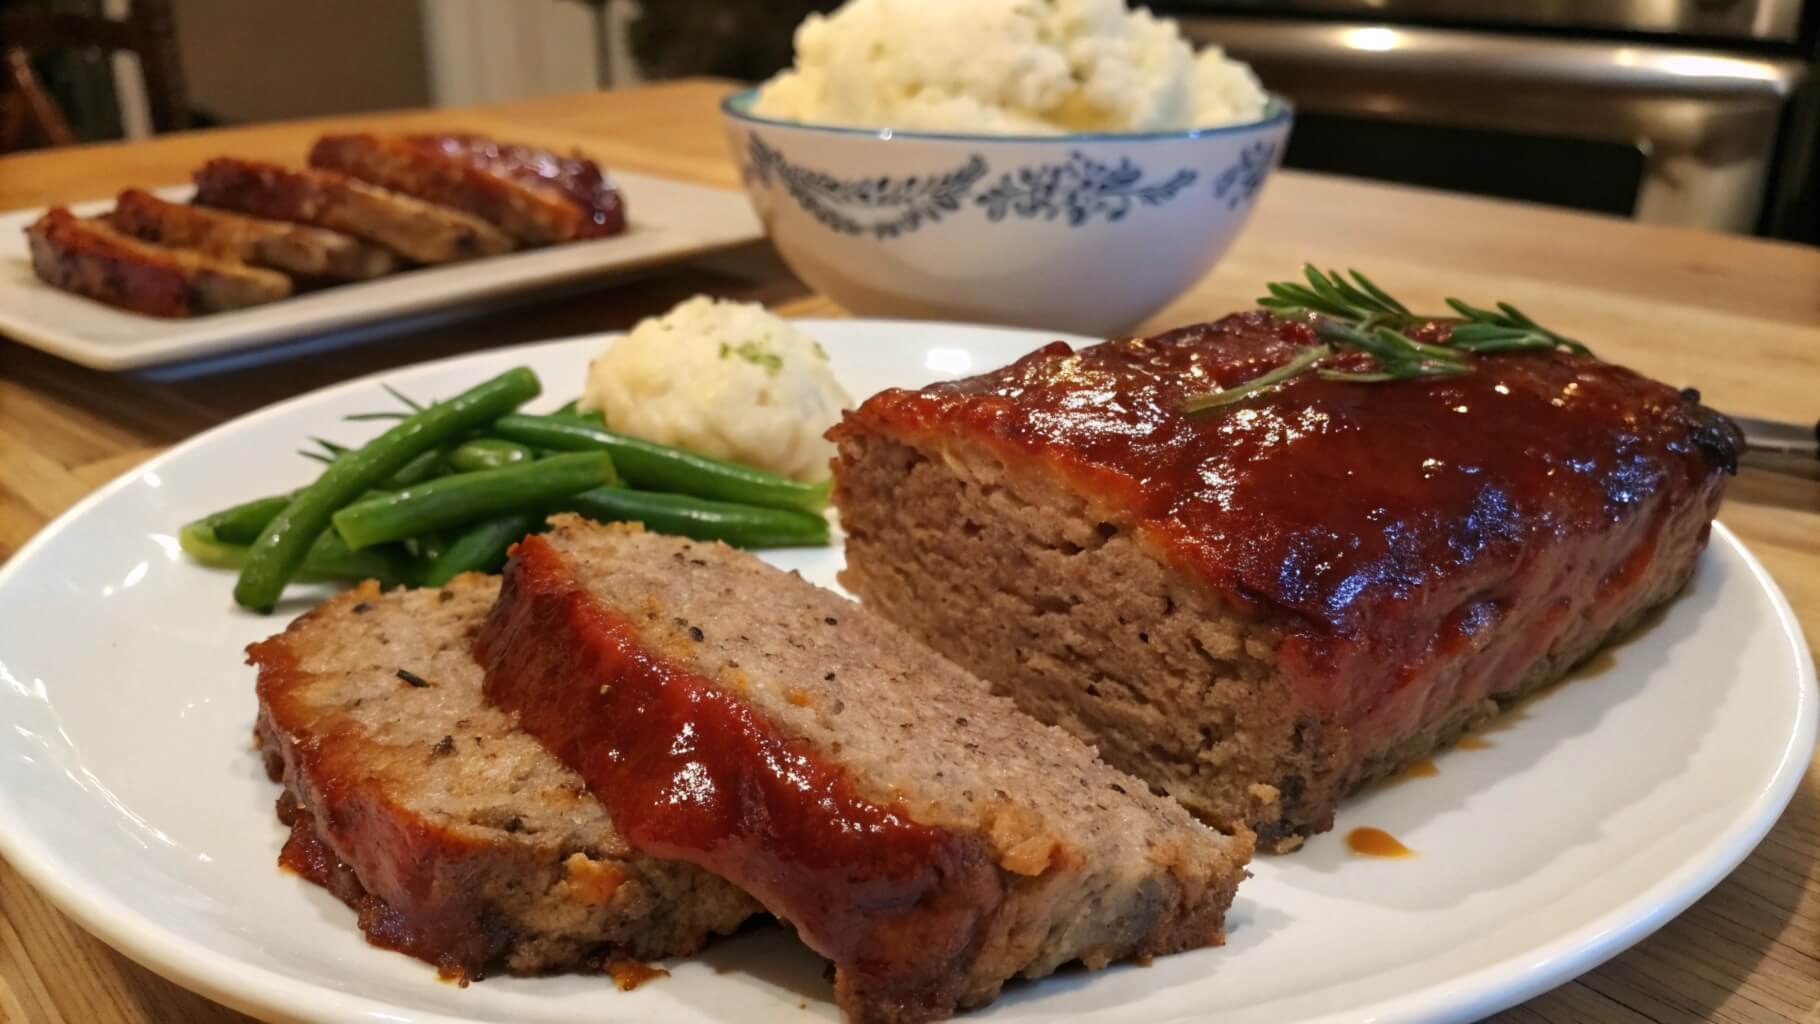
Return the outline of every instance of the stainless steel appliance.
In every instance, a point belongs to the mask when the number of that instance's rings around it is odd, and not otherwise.
[[[1254,65],[1270,87],[1289,96],[1300,109],[1288,164],[1619,213],[1651,221],[1743,231],[1777,227],[1811,184],[1815,106],[1808,80],[1820,0],[1492,0],[1193,0],[1155,6],[1179,18],[1192,38],[1221,45]]]

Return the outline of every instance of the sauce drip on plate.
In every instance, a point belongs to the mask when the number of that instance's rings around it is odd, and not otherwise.
[[[652,966],[636,960],[626,959],[611,959],[607,965],[607,970],[619,991],[632,991],[646,982],[670,975],[666,969]]]
[[[1406,858],[1415,856],[1415,852],[1409,848],[1388,832],[1374,827],[1360,827],[1349,832],[1346,839],[1348,847],[1355,855],[1380,858]]]
[[[1410,778],[1431,778],[1439,775],[1438,767],[1432,758],[1424,758],[1412,762],[1404,767],[1401,774]]]

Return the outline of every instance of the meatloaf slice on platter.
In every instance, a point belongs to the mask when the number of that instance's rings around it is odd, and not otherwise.
[[[471,657],[471,643],[499,589],[497,577],[462,576],[443,589],[380,594],[374,583],[334,597],[275,637],[249,647],[249,660],[259,668],[257,736],[271,776],[285,786],[278,813],[293,829],[280,861],[349,902],[371,942],[423,958],[464,980],[497,970],[518,974],[602,969],[608,956],[651,958],[694,952],[713,934],[730,931],[760,908],[738,889],[690,864],[652,859],[630,848],[581,780],[482,699],[482,673]]]
[[[141,189],[123,189],[105,220],[118,231],[160,245],[195,249],[213,257],[236,260],[306,277],[361,281],[386,274],[398,269],[398,259],[392,252],[340,232],[300,224],[262,219],[185,203],[169,202]]]
[[[1075,959],[1090,967],[1220,943],[1225,914],[1250,852],[1250,835],[1224,836],[1100,761],[1077,739],[1026,717],[977,679],[850,601],[730,548],[557,517],[549,533],[522,541],[508,564],[501,596],[477,641],[488,696],[587,781],[634,848],[703,866],[745,888],[834,964],[837,1001],[853,1021],[924,1022],[988,1002],[1012,976],[1040,977]]]
[[[1031,714],[1096,745],[1103,758],[1226,828],[1248,823],[1265,846],[1284,851],[1330,826],[1341,796],[1453,740],[1499,705],[1552,680],[1682,589],[1704,545],[1740,440],[1734,426],[1696,399],[1620,367],[1560,351],[1480,358],[1467,376],[1360,384],[1304,375],[1231,405],[1187,414],[1184,398],[1245,382],[1287,362],[1316,341],[1309,324],[1257,313],[1077,350],[1058,342],[981,377],[877,394],[837,425],[836,501],[847,536],[844,584],[873,609],[988,680]]]
[[[117,230],[104,219],[78,217],[64,207],[52,208],[26,229],[35,274],[42,280],[54,286],[112,306],[147,315],[174,318],[233,310],[280,300],[294,293],[291,279],[282,274],[195,251],[150,243]]]
[[[195,203],[270,220],[300,222],[344,233],[388,248],[407,259],[426,265],[502,254],[515,247],[511,237],[479,217],[369,184],[337,172],[318,169],[293,169],[274,164],[219,156],[195,171]]]
[[[529,146],[501,143],[481,136],[461,134],[386,135],[361,133],[324,136],[315,143],[308,157],[311,166],[340,172],[382,187],[472,214],[496,225],[523,243],[535,245],[609,236],[625,230],[624,203],[618,190],[594,162],[579,156],[565,157]]]

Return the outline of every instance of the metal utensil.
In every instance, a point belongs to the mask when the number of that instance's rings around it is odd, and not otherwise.
[[[1804,425],[1743,416],[1731,416],[1732,420],[1744,433],[1746,445],[1740,460],[1745,466],[1774,473],[1820,480],[1820,423]]]
[[[1797,456],[1820,460],[1820,422],[1804,425],[1734,415],[1729,417],[1744,433],[1748,451],[1760,453]]]

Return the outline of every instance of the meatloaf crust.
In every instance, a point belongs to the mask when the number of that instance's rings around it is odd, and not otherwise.
[[[293,829],[280,861],[353,905],[369,941],[425,959],[463,980],[499,970],[519,974],[601,969],[610,955],[651,958],[694,952],[713,934],[730,931],[759,907],[737,889],[691,865],[653,860],[631,850],[581,781],[482,699],[480,670],[469,654],[470,643],[498,592],[498,578],[465,575],[443,589],[380,594],[373,582],[336,596],[276,636],[249,647],[249,661],[259,667],[257,737],[272,777],[284,785],[278,813]]]
[[[582,157],[566,157],[527,146],[503,144],[481,136],[453,134],[385,135],[364,133],[324,136],[313,146],[308,160],[313,167],[337,171],[391,190],[464,211],[486,220],[527,244],[558,243],[617,234],[625,229],[624,205],[619,193],[596,164]]]
[[[1090,966],[1220,943],[1225,913],[1250,852],[1250,836],[1223,837],[1130,777],[1107,768],[1073,737],[1031,721],[972,677],[849,601],[729,548],[558,517],[551,532],[516,547],[501,596],[477,643],[489,698],[508,710],[599,793],[629,841],[649,853],[696,863],[743,886],[835,964],[837,1001],[855,1021],[925,1021],[989,1001],[1015,974],[1037,978],[1074,959]]]
[[[1248,823],[1277,850],[1329,826],[1342,795],[1451,739],[1502,701],[1547,682],[1681,588],[1704,545],[1740,440],[1734,426],[1687,395],[1605,362],[1560,352],[1487,357],[1466,377],[1360,384],[1303,376],[1247,400],[1195,415],[1181,411],[1188,394],[1232,386],[1284,363],[1315,340],[1309,325],[1252,312],[1147,338],[1115,340],[1078,351],[1058,342],[981,377],[876,395],[837,425],[836,500],[848,538],[844,583],[870,606],[993,682],[1029,712],[1097,744],[1102,756],[1220,824]]]

